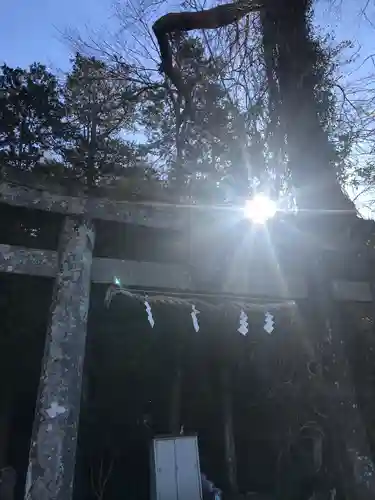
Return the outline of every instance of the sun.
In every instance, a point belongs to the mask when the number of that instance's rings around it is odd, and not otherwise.
[[[263,194],[257,194],[253,199],[247,200],[245,204],[244,211],[245,217],[258,224],[265,224],[268,219],[273,218],[277,211],[277,206],[275,202]]]

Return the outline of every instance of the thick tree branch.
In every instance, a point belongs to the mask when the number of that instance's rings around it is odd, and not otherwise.
[[[173,65],[172,52],[169,40],[169,36],[174,33],[184,31],[189,31],[197,29],[216,29],[233,23],[239,20],[249,13],[260,9],[262,5],[254,0],[240,0],[238,1],[225,4],[197,12],[191,12],[169,13],[159,18],[153,25],[153,30],[157,39],[161,56],[161,69],[173,83],[179,91],[183,91],[181,77],[179,72]]]

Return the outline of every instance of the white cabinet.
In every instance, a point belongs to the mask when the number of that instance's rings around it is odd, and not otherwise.
[[[198,444],[196,436],[180,436],[178,437],[160,437],[153,440],[151,452],[151,500],[202,500],[201,480],[199,460]]]

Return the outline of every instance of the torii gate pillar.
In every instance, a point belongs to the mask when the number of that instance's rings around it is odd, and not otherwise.
[[[57,267],[45,347],[39,391],[32,434],[25,493],[25,500],[72,500],[80,407],[81,391],[89,302],[92,258],[95,232],[91,221],[81,216],[66,218],[61,232]]]

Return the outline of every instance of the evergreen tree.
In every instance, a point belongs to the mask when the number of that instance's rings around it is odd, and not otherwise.
[[[59,142],[63,139],[64,133],[63,115],[64,109],[60,98],[59,87],[56,77],[47,70],[45,66],[35,63],[28,69],[12,68],[4,64],[0,70],[0,159],[3,164],[29,170],[41,164],[52,155]]]
[[[72,69],[66,81],[63,93],[67,114],[67,120],[71,131],[70,138],[63,150],[63,156],[68,167],[73,170],[74,175],[90,187],[94,187],[103,176],[108,174],[117,175],[123,174],[126,167],[133,166],[137,158],[134,146],[124,139],[124,133],[134,129],[134,123],[137,101],[134,97],[135,87],[131,82],[113,75],[105,63],[94,58],[87,58],[77,54],[74,60]]]

